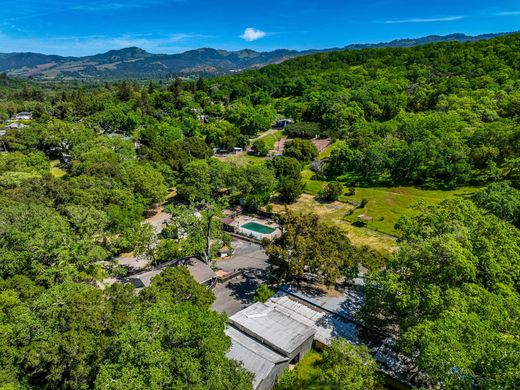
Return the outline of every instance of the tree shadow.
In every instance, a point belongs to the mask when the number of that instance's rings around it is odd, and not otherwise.
[[[266,282],[266,275],[264,270],[253,268],[244,268],[242,271],[239,279],[231,280],[227,283],[226,287],[230,290],[231,296],[242,303],[252,303],[256,292],[260,285]]]

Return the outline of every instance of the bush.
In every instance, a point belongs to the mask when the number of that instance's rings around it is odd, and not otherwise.
[[[256,291],[254,299],[254,302],[261,302],[265,303],[269,298],[273,297],[275,293],[265,284],[262,284]]]
[[[323,188],[320,192],[319,197],[320,199],[328,201],[336,201],[342,193],[343,191],[343,187],[340,183],[336,182],[328,182]]]
[[[264,157],[268,155],[269,151],[269,146],[268,146],[266,141],[262,138],[257,140],[252,143],[252,149],[255,154],[259,156]]]

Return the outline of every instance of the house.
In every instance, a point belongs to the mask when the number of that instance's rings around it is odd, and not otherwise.
[[[31,120],[32,118],[32,113],[30,112],[20,112],[16,114],[12,117],[12,119],[17,120]]]
[[[289,124],[293,124],[295,122],[291,119],[287,118],[283,119],[280,119],[276,121],[275,127],[283,128],[289,125]]]
[[[197,282],[206,286],[209,288],[213,288],[216,283],[217,277],[214,271],[205,263],[194,257],[181,259],[171,261],[160,266],[160,268],[135,274],[129,277],[129,282],[133,284],[138,289],[150,286],[152,278],[161,273],[165,269],[174,266],[186,266],[193,277]]]
[[[236,231],[235,226],[236,224],[234,218],[229,217],[225,217],[221,219],[223,230],[227,231],[228,232],[235,233]]]
[[[6,126],[7,129],[16,129],[28,127],[27,125],[22,123],[17,122],[13,122]]]

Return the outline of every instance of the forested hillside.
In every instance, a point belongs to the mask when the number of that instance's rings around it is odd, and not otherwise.
[[[215,256],[210,240],[223,241],[219,219],[223,208],[241,205],[245,211],[271,213],[274,204],[294,204],[306,188],[302,171],[312,164],[317,181],[329,184],[319,196],[320,205],[337,200],[348,189],[403,185],[442,190],[474,185],[473,197],[452,199],[433,207],[420,207],[415,215],[401,219],[396,227],[398,250],[388,250],[383,256],[364,245],[351,245],[347,234],[313,216],[283,216],[287,235],[267,246],[268,253],[284,273],[281,279],[297,280],[310,268],[320,282],[332,286],[339,278],[350,282],[361,264],[372,270],[367,279],[367,304],[361,320],[400,335],[400,348],[414,358],[433,386],[445,388],[515,388],[520,380],[520,34],[480,42],[436,44],[404,49],[371,49],[311,55],[238,75],[204,80],[177,79],[161,83],[40,83],[0,76],[0,119],[4,121],[0,141],[0,276],[0,388],[86,389],[90,388],[251,389],[251,377],[239,364],[224,357],[231,343],[224,333],[226,318],[210,309],[214,294],[196,283],[184,268],[168,270],[137,295],[130,284],[106,286],[103,281],[126,272],[113,258],[124,252],[150,256],[156,264],[183,256]],[[146,211],[168,199],[175,223],[158,236],[143,222]],[[283,130],[270,128],[278,118],[295,119],[282,133],[290,138],[281,152],[273,152],[273,143]],[[331,137],[330,155],[319,154],[311,139]],[[248,163],[227,159],[234,149],[253,147],[241,155]],[[12,119],[16,113],[31,111],[32,119]],[[208,242],[199,226],[209,226]],[[297,264],[289,260],[297,247]],[[214,158],[214,148],[226,155]]]

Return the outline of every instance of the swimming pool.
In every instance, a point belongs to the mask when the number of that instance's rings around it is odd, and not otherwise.
[[[258,233],[268,235],[274,232],[276,229],[264,225],[256,222],[248,222],[242,225],[241,224],[241,228],[249,230]]]

